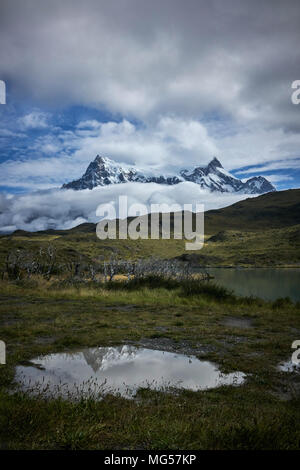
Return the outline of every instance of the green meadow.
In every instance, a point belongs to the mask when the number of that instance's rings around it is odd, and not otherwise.
[[[186,254],[183,240],[98,240],[95,235],[95,225],[87,224],[68,231],[53,231],[32,233],[18,231],[0,238],[1,279],[0,284],[0,338],[6,342],[8,364],[0,366],[0,448],[5,449],[298,449],[300,441],[300,378],[298,373],[281,372],[277,365],[292,358],[291,344],[300,336],[300,305],[287,298],[271,302],[253,298],[242,298],[213,283],[196,277],[179,279],[169,276],[121,277],[105,283],[99,274],[93,279],[90,266],[98,265],[110,259],[138,260],[155,256],[162,261],[177,258],[199,266],[235,266],[299,266],[299,226],[286,221],[279,226],[272,225],[271,196],[266,195],[263,210],[265,223],[254,229],[249,208],[247,227],[244,220],[238,225],[232,214],[240,208],[231,207],[231,229],[224,222],[224,210],[207,216],[206,244],[199,253]],[[115,346],[125,344],[191,355],[217,364],[224,373],[241,371],[246,374],[246,381],[240,386],[226,386],[200,391],[178,390],[156,391],[145,388],[139,390],[136,397],[130,400],[111,394],[103,396],[101,400],[85,399],[75,401],[58,398],[50,399],[42,393],[34,397],[19,390],[14,382],[15,368],[19,364],[30,366],[35,357],[60,352],[76,352],[88,347]],[[26,269],[28,261],[44,259],[49,245],[55,254],[55,265],[36,273]],[[83,268],[81,275],[75,273],[77,264]],[[22,268],[18,270],[16,259],[22,259]],[[295,200],[289,205],[294,211]]]

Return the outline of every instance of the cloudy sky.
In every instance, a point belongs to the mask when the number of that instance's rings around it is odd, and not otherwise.
[[[300,105],[291,104],[292,82],[300,79],[300,6],[298,0],[184,0],[84,0],[0,0],[0,78],[7,83],[7,105],[0,105],[0,188],[3,200],[38,191],[48,191],[82,175],[90,161],[98,154],[143,168],[152,167],[161,169],[189,167],[207,164],[215,155],[236,177],[245,178],[260,174],[267,177],[279,189],[299,187],[300,175]]]

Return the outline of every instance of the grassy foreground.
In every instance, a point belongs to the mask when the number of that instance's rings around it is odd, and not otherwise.
[[[7,343],[7,365],[0,366],[0,445],[2,449],[297,449],[300,442],[300,384],[298,375],[277,371],[278,362],[290,359],[292,342],[300,337],[300,307],[286,300],[267,302],[256,299],[240,299],[210,284],[191,283],[190,287],[176,283],[159,287],[155,283],[127,284],[115,282],[102,285],[90,284],[66,287],[53,280],[32,279],[20,282],[2,281],[0,285],[0,338]],[[75,351],[85,347],[114,345],[129,344],[196,355],[219,364],[223,372],[242,371],[247,374],[247,381],[240,387],[226,386],[199,392],[181,391],[175,394],[141,390],[137,400],[127,400],[120,397],[107,396],[101,401],[83,400],[78,403],[71,403],[60,399],[50,400],[29,397],[21,393],[12,394],[15,365],[29,361],[38,355],[62,351]]]

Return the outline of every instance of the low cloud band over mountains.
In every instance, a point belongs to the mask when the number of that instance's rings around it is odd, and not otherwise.
[[[113,203],[118,214],[118,204],[119,196],[127,195],[128,199],[128,204],[141,203],[150,208],[151,204],[188,204],[204,204],[205,210],[223,207],[252,196],[248,194],[212,192],[202,189],[195,183],[186,181],[175,185],[163,185],[155,183],[146,183],[131,182],[115,185],[99,186],[91,190],[82,190],[58,189],[41,191],[20,195],[10,195],[0,194],[0,225],[2,233],[8,233],[18,229],[33,231],[52,229],[68,229],[85,222],[92,222],[96,223],[100,220],[96,215],[97,207],[101,204]]]

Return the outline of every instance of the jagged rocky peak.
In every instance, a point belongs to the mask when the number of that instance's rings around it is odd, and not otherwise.
[[[198,184],[201,188],[219,192],[236,192],[250,194],[260,194],[276,190],[274,186],[265,178],[261,176],[251,178],[244,182],[235,177],[225,170],[217,157],[213,158],[207,166],[198,166],[192,169],[183,169],[177,174],[161,175],[156,172],[143,171],[134,167],[130,167],[126,165],[121,166],[107,157],[103,156],[97,155],[95,159],[91,162],[83,176],[77,180],[64,184],[62,188],[75,190],[90,189],[100,186],[130,182],[152,183],[172,185],[187,181]]]
[[[94,165],[103,166],[107,166],[114,165],[114,161],[108,158],[108,157],[97,155],[94,161],[91,162],[88,168],[92,166],[94,163]]]
[[[85,175],[90,174],[94,172],[99,173],[99,171],[104,171],[110,167],[114,167],[115,166],[113,161],[106,157],[101,156],[97,155],[95,159],[89,165],[86,170]]]
[[[111,160],[107,157],[102,156],[98,155],[97,155],[94,161],[97,162],[102,163],[111,162]]]
[[[256,193],[257,190],[261,193],[263,193],[270,192],[275,190],[274,186],[265,178],[261,176],[254,176],[256,177],[252,177],[249,179],[244,183],[248,189],[250,193]]]
[[[214,157],[208,165],[208,168],[214,169],[219,168],[223,168],[222,164],[221,163],[217,158],[218,157]]]

